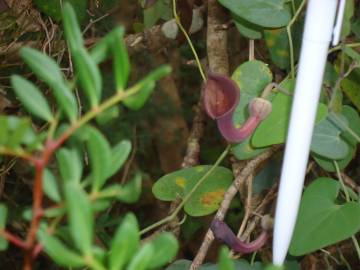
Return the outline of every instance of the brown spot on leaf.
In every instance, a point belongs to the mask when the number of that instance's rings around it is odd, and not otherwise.
[[[206,206],[210,206],[218,203],[222,201],[225,192],[224,189],[221,189],[219,190],[208,192],[204,194],[203,195],[200,200],[201,203]]]

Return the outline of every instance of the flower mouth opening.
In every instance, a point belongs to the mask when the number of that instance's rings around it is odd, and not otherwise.
[[[234,111],[238,103],[240,96],[240,92],[239,88],[236,83],[227,77],[215,74],[209,74],[208,79],[205,85],[204,90],[204,103],[205,109],[208,115],[213,119],[218,119],[226,116]]]

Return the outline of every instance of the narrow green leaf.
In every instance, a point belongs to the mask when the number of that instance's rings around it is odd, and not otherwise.
[[[107,179],[107,175],[109,175],[109,170],[112,159],[111,153],[111,149],[109,144],[105,137],[96,129],[91,126],[88,130],[88,134],[89,136],[87,141],[87,145],[89,152],[90,161],[92,172],[91,170],[92,186],[93,190],[99,190],[105,183]]]
[[[343,52],[344,50],[344,53],[355,61],[357,65],[360,65],[360,54],[356,51],[353,49],[349,47],[345,46]]]
[[[34,84],[27,80],[17,75],[12,75],[11,80],[12,86],[18,97],[27,110],[39,118],[50,122],[53,118],[50,108],[44,96],[38,88]]]
[[[178,243],[176,239],[171,233],[165,232],[163,233],[162,233],[154,239],[151,243],[153,244],[154,248],[154,253],[148,266],[148,268],[153,269],[153,268],[157,269],[163,266],[171,261],[176,255],[178,251],[179,247]]]
[[[123,202],[128,203],[132,203],[136,202],[139,198],[141,193],[141,189],[142,179],[141,173],[136,173],[132,180],[128,183],[122,187],[120,194],[117,197],[117,199]]]
[[[90,54],[93,60],[96,64],[99,64],[109,57],[110,53],[109,47],[109,34],[110,36],[112,32],[110,32],[104,37],[94,45],[94,47],[90,50]]]
[[[58,81],[60,82],[54,84],[52,88],[53,92],[54,95],[60,107],[65,113],[69,119],[69,120],[73,122],[76,120],[78,111],[77,104],[76,100],[74,95],[64,81]]]
[[[150,243],[145,243],[139,251],[132,259],[130,263],[126,269],[129,270],[143,270],[147,269],[148,266],[154,253],[154,248],[152,244]]]
[[[111,162],[107,177],[110,177],[120,170],[124,163],[127,159],[131,151],[131,142],[127,140],[123,140],[113,147],[111,151],[112,162]]]
[[[77,73],[80,84],[85,93],[86,97],[87,97],[92,108],[98,105],[101,98],[102,82],[101,74],[97,65],[88,52],[82,47],[80,47],[75,50],[71,52],[74,60],[76,73]]]
[[[46,55],[35,49],[27,47],[23,47],[20,51],[20,55],[24,61],[32,70],[39,78],[51,86],[55,83],[63,80],[63,76],[58,64],[50,57]]]
[[[235,266],[234,263],[230,257],[229,250],[226,246],[223,246],[220,251],[219,266],[219,270],[235,270]]]
[[[6,143],[8,139],[8,123],[7,116],[4,115],[0,115],[0,146],[6,144]]]
[[[68,3],[64,3],[62,13],[63,23],[65,34],[66,39],[72,52],[72,53],[78,49],[83,47],[83,40],[82,35],[79,24],[76,17],[76,14],[72,6]]]
[[[15,148],[20,146],[20,145],[23,141],[29,129],[31,124],[29,119],[26,119],[22,118],[22,119],[15,117],[8,117],[8,123],[11,130],[11,133],[8,140],[7,145],[11,148]]]
[[[125,265],[134,255],[139,246],[140,238],[138,223],[134,214],[128,213],[124,218],[122,222],[118,228],[113,238],[111,245],[109,257],[109,266],[110,270],[115,270],[122,269]]]
[[[92,205],[88,198],[88,197],[84,190],[78,185],[70,182],[64,184],[64,190],[66,202],[68,218],[70,227],[70,232],[75,244],[80,251],[86,256],[90,256],[92,251],[92,246],[94,225],[94,221],[92,209]]]
[[[55,177],[49,169],[45,169],[44,172],[44,178],[43,185],[44,193],[51,199],[55,202],[60,202],[61,200],[61,198],[58,185]]]
[[[115,76],[116,86],[116,90],[122,90],[126,88],[127,83],[129,75],[130,65],[129,59],[124,41],[123,37],[124,33],[124,29],[121,27],[117,27],[114,31],[111,41],[111,48],[113,56],[113,63]]]
[[[82,162],[80,157],[79,154],[76,149],[70,149],[62,148],[57,152],[56,156],[62,178],[65,182],[68,182],[79,183],[81,179],[83,166],[82,167]]]
[[[0,231],[4,229],[5,229],[7,217],[7,208],[4,204],[0,204]],[[3,238],[0,233],[0,251],[2,250],[6,250],[8,246],[8,241],[4,238]]]
[[[62,266],[69,267],[81,267],[85,266],[85,259],[71,250],[63,244],[60,240],[55,237],[42,232],[43,233],[39,233],[40,240],[44,247],[44,249],[49,256],[58,264]]]
[[[133,110],[139,110],[145,103],[150,96],[155,86],[155,82],[161,78],[165,76],[171,72],[171,67],[167,65],[164,65],[147,75],[144,79],[139,82],[140,88],[140,89],[137,93],[126,98],[123,102],[126,106]]]

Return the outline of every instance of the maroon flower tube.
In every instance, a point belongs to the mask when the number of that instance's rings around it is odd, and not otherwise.
[[[228,141],[234,143],[238,143],[244,140],[252,134],[260,122],[270,114],[271,110],[271,103],[263,98],[255,98],[250,102],[249,107],[250,116],[240,128],[235,128],[233,121],[233,115],[240,98],[240,89],[234,81],[225,76],[217,74],[209,74],[209,75],[204,88],[204,106],[207,113],[211,118],[216,120],[219,129],[223,137]]]
[[[226,223],[218,219],[214,219],[210,227],[216,239],[217,239],[225,243],[228,247],[237,252],[242,253],[251,253],[260,249],[266,242],[269,236],[267,231],[265,230],[259,235],[257,239],[249,243],[245,243],[238,238],[236,236],[228,226]]]

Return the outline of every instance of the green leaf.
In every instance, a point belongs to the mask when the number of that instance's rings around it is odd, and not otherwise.
[[[341,88],[345,94],[356,107],[358,111],[359,109],[360,111],[360,90],[359,92],[360,86],[360,68],[357,68],[350,73],[350,75],[345,78],[341,81]]]
[[[131,151],[131,142],[127,140],[123,140],[113,147],[111,151],[111,159],[112,161],[109,168],[107,177],[110,177],[114,175],[117,171],[119,171],[127,159]]]
[[[7,146],[11,148],[15,148],[19,147],[21,143],[25,140],[26,136],[27,135],[30,128],[31,123],[29,119],[23,118],[12,117],[8,117],[8,127],[9,125],[11,131],[8,137]]]
[[[136,173],[135,175],[130,182],[122,186],[117,198],[119,200],[126,203],[132,203],[137,202],[139,198],[141,193],[142,179],[141,173]]]
[[[25,62],[39,78],[49,85],[52,90],[57,102],[61,108],[66,114],[71,121],[75,120],[77,116],[77,105],[76,100],[73,94],[70,89],[66,85],[61,71],[59,66],[53,59],[46,55],[34,49],[25,47],[20,50],[20,54]]]
[[[138,253],[134,256],[126,269],[129,270],[146,270],[154,254],[154,248],[152,244],[150,243],[145,243],[141,248]]]
[[[71,4],[67,3],[64,3],[62,13],[63,24],[65,33],[65,36],[69,46],[72,53],[78,49],[83,47],[83,39],[79,24],[77,20],[75,12]]]
[[[35,0],[34,2],[39,9],[41,11],[52,18],[52,19],[56,21],[60,21],[61,19],[61,8],[60,1],[56,0]],[[72,5],[75,10],[76,14],[79,19],[79,22],[82,22],[86,18],[87,0],[66,0],[66,2],[68,2]]]
[[[341,40],[344,40],[351,32],[352,16],[353,18],[354,12],[354,0],[347,0],[345,3],[345,8],[344,15],[342,23],[341,36]]]
[[[43,233],[39,233],[39,237],[41,242],[44,247],[44,249],[49,256],[58,264],[62,266],[69,267],[81,267],[85,266],[85,259],[64,245],[60,240],[55,237],[42,232]]]
[[[89,150],[90,163],[92,171],[91,170],[92,187],[94,191],[98,191],[105,183],[109,174],[109,170],[112,159],[110,146],[104,135],[100,133],[97,129],[90,127],[87,132],[89,136],[87,142],[88,152]]]
[[[232,149],[232,154],[239,160],[245,160],[253,158],[267,150],[269,148],[254,148],[251,143],[251,138],[249,137],[242,142],[233,146]]]
[[[247,118],[249,114],[248,109],[248,105],[251,100],[255,97],[259,96],[267,85],[272,81],[272,75],[271,71],[268,67],[268,65],[258,60],[253,60],[244,63],[237,67],[231,77],[238,85],[240,89],[240,101],[235,111],[233,118],[233,122],[237,125],[244,123]]]
[[[155,4],[149,8],[145,9],[144,12],[144,24],[146,28],[152,27],[153,26],[157,23],[159,19],[163,19],[167,21],[172,18],[172,8],[171,3],[170,1],[162,0],[157,0]]]
[[[57,161],[59,165],[60,175],[61,173],[62,179],[66,182],[68,182],[79,183],[81,179],[83,166],[82,167],[82,162],[80,157],[79,154],[75,148],[71,149],[61,148],[56,154]]]
[[[221,250],[220,251],[219,266],[219,270],[235,270],[235,267],[234,263],[230,257],[229,249],[225,246],[222,246]]]
[[[44,172],[43,186],[44,192],[49,198],[55,202],[60,202],[61,200],[61,198],[58,185],[55,177],[49,169],[45,169]]]
[[[138,223],[134,214],[128,213],[124,218],[122,222],[118,228],[112,240],[110,249],[109,260],[109,270],[114,270],[123,269],[127,262],[133,257],[139,246],[140,238]]]
[[[38,88],[34,84],[27,80],[19,76],[13,75],[11,79],[12,86],[18,97],[27,110],[31,113],[39,118],[50,122],[53,118],[50,108],[44,96]]]
[[[344,140],[340,137],[341,129],[331,121],[329,117],[327,117],[316,124],[314,130],[310,149],[317,154],[327,158],[334,159],[342,159],[347,155],[349,151],[349,147]]]
[[[116,84],[116,88],[118,91],[126,88],[127,83],[129,75],[130,67],[130,63],[123,37],[124,33],[124,29],[119,27],[114,30],[114,32],[111,41],[111,49],[113,56],[113,64]]]
[[[77,184],[71,183],[73,182],[69,182],[64,184],[64,190],[66,202],[68,218],[70,227],[70,232],[76,246],[81,251],[83,255],[90,256],[92,251],[93,232],[94,222],[93,214],[92,209],[92,205],[87,195],[83,189]]]
[[[55,60],[35,49],[27,47],[23,47],[20,51],[20,55],[24,61],[39,78],[51,86],[57,82],[63,80],[63,76],[58,64],[55,61]]]
[[[260,124],[255,131],[252,137],[252,143],[254,147],[262,147],[269,146],[275,144],[280,144],[285,142],[286,137],[287,133],[291,107],[292,101],[292,96],[280,92],[276,94],[276,95],[272,102],[272,111],[268,117],[263,121]],[[324,118],[327,114],[327,106],[321,103],[320,102],[319,106],[316,119],[317,122]],[[282,88],[289,91],[289,93],[292,93],[294,86],[294,80],[286,80],[281,83]]]
[[[275,28],[284,26],[288,24],[291,18],[291,15],[285,4],[286,0],[254,0],[250,1],[246,0],[218,0],[221,4],[237,15],[250,22],[264,27],[271,27]]]
[[[7,208],[4,203],[3,205],[1,202],[0,207],[0,231],[5,229],[7,217]],[[5,238],[0,235],[0,251],[6,250],[8,246],[8,242]]]
[[[259,26],[251,23],[234,14],[232,14],[233,19],[235,23],[235,25],[238,31],[245,37],[249,39],[261,39],[262,37],[262,27]]]
[[[339,182],[329,178],[318,178],[307,187],[303,195],[293,237],[289,251],[291,255],[300,256],[349,238],[360,230],[360,219],[355,217],[360,217],[360,204],[356,202],[348,202],[344,204],[339,204],[336,200],[339,192],[340,186]]]
[[[341,137],[347,144],[349,148],[348,154],[343,159],[337,160],[340,170],[344,169],[351,161],[356,153],[356,149],[357,141],[350,133],[346,131],[341,133]],[[349,128],[353,130],[360,137],[360,119],[359,115],[356,110],[349,106],[346,105],[342,107],[341,114],[346,118],[349,124]],[[326,158],[316,154],[312,153],[312,155],[317,163],[325,170],[332,172],[337,171],[332,160]]]
[[[232,182],[233,176],[232,172],[226,168],[222,167],[217,167],[201,185],[197,189],[189,201],[185,205],[185,211],[192,216],[200,216],[209,214],[217,210],[225,192]],[[202,165],[194,167],[183,169],[173,172],[162,177],[155,183],[152,190],[156,198],[166,201],[171,201],[180,198],[184,198],[192,189],[200,179],[212,166],[208,165]]]
[[[7,116],[1,115],[0,116],[0,146],[6,144],[6,143],[8,139],[8,129],[9,129]]]
[[[102,80],[99,68],[88,52],[83,47],[79,47],[75,50],[70,51],[74,60],[76,73],[78,77],[82,89],[83,89],[86,96],[87,97],[92,108],[97,107],[101,98],[102,84]]]
[[[153,268],[157,269],[160,268],[171,261],[176,255],[178,251],[179,247],[177,240],[172,234],[167,232],[164,232],[159,235],[151,242],[154,247],[154,253],[148,266],[148,268],[153,269]]]
[[[93,60],[96,64],[99,64],[108,58],[110,50],[109,48],[110,46],[109,37],[112,33],[112,31],[111,31],[104,37],[93,46],[90,51],[90,54]]]
[[[349,47],[345,46],[343,50],[346,55],[350,57],[350,58],[356,62],[356,64],[360,66],[360,54],[358,52],[353,49]]]
[[[155,86],[155,82],[164,76],[165,76],[171,72],[171,68],[167,65],[163,65],[152,72],[141,81],[138,83],[139,85],[140,90],[135,94],[128,97],[123,101],[124,105],[133,110],[138,110],[143,106],[150,96]]]
[[[177,260],[166,268],[165,270],[188,270],[190,268],[191,262],[190,260],[180,259],[181,260]],[[202,270],[202,268],[199,269]]]

